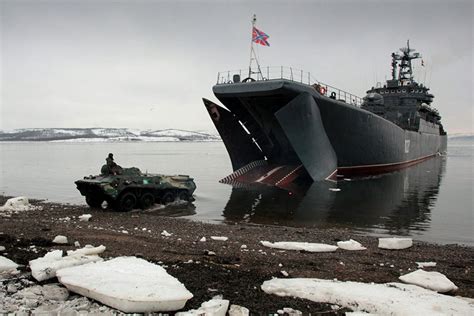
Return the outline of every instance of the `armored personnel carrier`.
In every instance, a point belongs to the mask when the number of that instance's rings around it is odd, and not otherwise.
[[[104,172],[103,166],[101,175],[91,176],[87,176],[81,180],[75,181],[77,188],[85,198],[88,205],[94,208],[100,208],[105,200],[114,210],[121,211],[129,211],[135,208],[145,209],[150,207],[155,203],[168,204],[176,200],[193,201],[192,195],[196,188],[193,178],[186,175],[164,175],[143,173],[137,168],[120,168],[120,172]]]

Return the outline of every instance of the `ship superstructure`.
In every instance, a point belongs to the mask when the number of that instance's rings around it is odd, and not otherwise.
[[[407,47],[401,48],[401,54],[392,53],[392,78],[386,81],[385,86],[373,87],[368,91],[361,108],[370,111],[392,122],[405,129],[436,134],[445,134],[444,130],[440,121],[441,119],[438,111],[430,106],[434,97],[429,91],[429,88],[415,81],[413,74],[412,60],[420,58],[422,56],[409,46],[409,41],[407,41]]]

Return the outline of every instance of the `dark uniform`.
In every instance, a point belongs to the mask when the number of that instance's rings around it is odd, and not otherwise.
[[[122,169],[121,167],[117,165],[114,161],[113,154],[111,153],[109,153],[107,158],[106,159],[106,165],[104,165],[101,169],[101,174],[108,175],[113,175],[120,174]]]

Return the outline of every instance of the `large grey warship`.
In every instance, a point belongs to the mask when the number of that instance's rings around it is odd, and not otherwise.
[[[213,88],[214,95],[221,101],[225,108],[203,98],[204,103],[228,151],[234,172],[221,181],[228,183],[245,183],[254,182],[280,186],[288,185],[300,178],[315,181],[334,179],[339,176],[365,175],[392,171],[415,164],[447,151],[447,136],[440,121],[440,114],[431,105],[434,97],[426,86],[415,81],[413,74],[412,60],[422,57],[408,45],[392,55],[392,76],[384,85],[380,84],[367,91],[366,97],[362,98],[313,79],[310,73],[286,67],[260,67],[255,71],[231,71],[219,73],[217,83]],[[241,80],[244,74],[247,78]]]

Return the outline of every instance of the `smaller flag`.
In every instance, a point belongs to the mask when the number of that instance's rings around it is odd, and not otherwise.
[[[424,62],[425,61],[421,60],[421,66],[423,66],[424,68],[425,64],[424,66]]]
[[[264,46],[270,46],[270,45],[267,40],[268,40],[269,36],[263,32],[254,27],[253,26],[252,35],[252,41],[258,44],[260,44]]]

